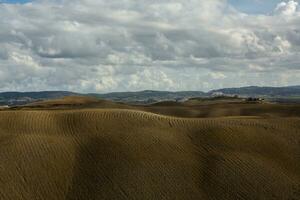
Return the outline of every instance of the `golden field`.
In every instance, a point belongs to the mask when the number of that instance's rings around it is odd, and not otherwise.
[[[135,106],[79,97],[72,97],[59,100],[37,103],[18,109],[0,110],[0,199],[6,200],[29,199],[53,200],[94,199],[215,199],[278,199],[295,200],[300,199],[300,105],[260,104],[249,104],[242,102],[197,103],[193,102],[179,103],[164,103],[146,106]]]

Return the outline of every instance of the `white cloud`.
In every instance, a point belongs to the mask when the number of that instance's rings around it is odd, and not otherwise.
[[[227,78],[225,77],[227,76],[220,72],[212,72],[211,75],[212,78],[216,80],[219,80]]]
[[[276,13],[284,15],[289,16],[296,14],[298,7],[298,2],[294,1],[295,0],[291,0],[287,2],[282,2],[278,4],[275,10]]]
[[[157,89],[166,90],[205,90],[227,86],[253,85],[260,83],[268,85],[289,84],[293,85],[300,84],[298,76],[289,74],[299,74],[300,68],[300,16],[297,1],[291,1],[280,3],[274,10],[274,15],[249,15],[240,13],[230,6],[226,0],[212,0],[208,1],[190,0],[175,0],[171,2],[166,0],[156,0],[152,1],[114,0],[108,1],[96,0],[55,1],[37,0],[30,3],[21,5],[11,4],[0,4],[0,90],[35,90],[56,89],[73,90],[83,92],[102,92],[126,90]],[[282,74],[287,74],[288,79],[280,78]]]

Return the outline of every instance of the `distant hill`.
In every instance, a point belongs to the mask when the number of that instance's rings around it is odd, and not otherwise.
[[[265,87],[249,86],[251,87],[231,88],[226,88],[217,90],[213,90],[208,93],[210,95],[216,94],[233,95],[245,96],[260,97],[294,97],[299,96],[300,98],[300,86],[280,87]]]
[[[37,101],[42,100],[55,99],[64,97],[68,96],[81,95],[73,92],[63,91],[42,91],[40,92],[6,92],[0,93],[0,105],[21,105]]]
[[[160,91],[144,90],[146,91],[134,92],[121,92],[102,94],[87,94],[89,95],[101,98],[116,101],[125,102],[129,102],[140,103],[138,102],[147,103],[153,103],[161,101],[171,101],[169,100],[175,101],[173,100],[179,101],[183,101],[189,98],[197,97],[201,97],[206,95],[206,93],[199,91],[186,91],[178,92]]]
[[[58,98],[66,96],[74,95],[77,94],[77,93],[65,91],[43,91],[39,92],[6,92],[0,93],[0,98],[19,98],[28,97],[36,99],[47,99]]]
[[[187,100],[191,98],[204,97],[219,96],[223,95],[225,96],[236,95],[244,97],[262,97],[267,98],[278,99],[285,102],[287,98],[299,98],[297,99],[291,99],[294,101],[299,102],[300,96],[300,86],[280,87],[265,87],[249,86],[251,87],[231,88],[226,88],[217,90],[213,90],[206,93],[201,91],[183,91],[179,92],[159,91],[148,90],[136,92],[118,92],[102,94],[92,93],[87,94],[83,94],[65,91],[53,91],[31,92],[6,92],[0,93],[0,106],[7,105],[22,105],[42,100],[47,100],[56,99],[69,96],[88,96],[93,97],[120,102],[139,104],[147,104],[159,102],[164,101],[173,101],[182,102]]]
[[[145,90],[147,91],[133,92],[119,92],[103,94],[89,93],[91,94],[83,94],[71,92],[63,91],[53,91],[31,92],[8,92],[0,93],[0,105],[22,105],[42,100],[48,100],[71,96],[86,96],[95,97],[103,99],[121,102],[141,104],[149,103],[153,103],[163,101],[183,101],[195,97],[200,97],[205,96],[205,93],[200,91],[189,91],[177,92],[159,91],[155,91]]]

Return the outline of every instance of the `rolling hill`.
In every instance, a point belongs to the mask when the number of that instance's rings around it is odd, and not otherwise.
[[[5,200],[12,199],[64,199],[68,200],[79,199],[197,199],[300,199],[300,165],[300,154],[299,138],[300,122],[299,118],[281,118],[267,119],[259,117],[245,117],[223,118],[191,119],[168,117],[139,111],[108,109],[82,109],[84,110],[26,111],[0,111],[0,139],[1,143],[0,152],[0,198]]]
[[[9,108],[15,110],[61,110],[84,109],[98,109],[102,108],[113,109],[126,109],[149,112],[168,116],[188,118],[197,118],[220,117],[249,116],[272,117],[300,117],[300,104],[285,104],[265,102],[248,102],[243,99],[237,98],[218,98],[192,99],[182,102],[167,101],[144,105],[129,105],[124,103],[120,103],[107,100],[102,100],[94,97],[74,96],[70,96],[59,99],[48,100],[31,103],[23,106],[20,106]]]
[[[17,199],[27,200],[38,199],[48,200],[125,199],[197,199],[209,200],[214,199],[222,200],[245,199],[300,199],[300,107],[296,105],[215,101],[211,103],[194,101],[182,103],[167,102],[144,106],[131,106],[90,97],[73,96],[60,99],[43,101],[16,108],[17,110],[8,109],[0,111],[0,199],[6,200]]]

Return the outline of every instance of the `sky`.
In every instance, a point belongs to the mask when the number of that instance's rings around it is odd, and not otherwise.
[[[0,0],[0,91],[21,91],[66,90],[86,93],[91,92],[99,93],[120,91],[159,90],[179,91],[184,90],[199,90],[206,91],[217,88],[249,86],[249,85],[272,86],[300,85],[300,6],[298,1],[294,0],[175,0],[171,1],[165,0],[71,0],[36,0],[32,1],[18,0]]]
[[[278,3],[283,2],[280,0],[229,0],[229,3],[237,9],[242,12],[248,13],[251,14],[267,14],[273,11],[273,10],[276,6]]]

